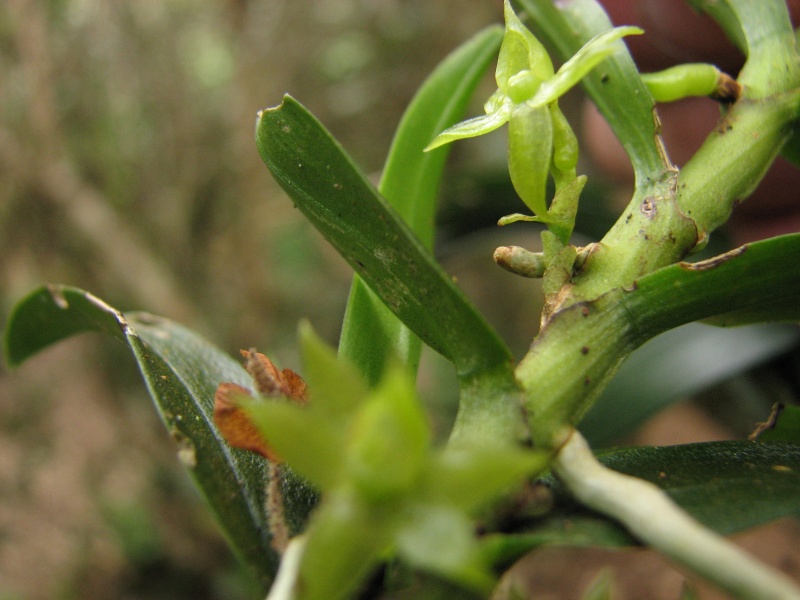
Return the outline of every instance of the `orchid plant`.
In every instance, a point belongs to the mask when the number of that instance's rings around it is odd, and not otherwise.
[[[760,440],[608,451],[598,458],[578,428],[622,363],[640,346],[661,333],[701,319],[725,326],[800,320],[800,282],[794,274],[800,253],[800,234],[745,245],[705,260],[687,262],[753,187],[779,153],[797,157],[800,112],[800,56],[785,4],[778,0],[691,0],[709,13],[748,56],[736,81],[709,65],[685,65],[647,76],[637,70],[621,38],[644,33],[636,27],[613,27],[595,1],[520,0],[521,6],[565,62],[556,72],[546,50],[505,0],[505,27],[484,29],[446,58],[420,89],[399,126],[379,185],[375,188],[318,120],[292,97],[258,114],[255,139],[263,160],[295,204],[352,266],[355,277],[337,351],[323,343],[306,323],[300,327],[303,377],[250,349],[243,366],[188,329],[145,313],[121,313],[87,292],[65,286],[45,286],[19,302],[5,333],[7,361],[15,365],[52,343],[82,331],[104,331],[129,345],[167,428],[180,445],[181,456],[238,554],[257,574],[272,600],[397,596],[405,591],[418,597],[503,597],[496,585],[510,562],[545,544],[615,546],[645,544],[734,595],[746,598],[800,598],[797,582],[739,550],[724,535],[799,512],[800,482],[800,410],[785,406],[759,430]],[[495,252],[497,263],[520,275],[543,278],[544,302],[540,331],[519,362],[433,256],[433,213],[449,142],[489,133],[507,123],[509,180],[532,215],[510,214],[499,222],[534,221],[545,225],[541,255],[511,246]],[[627,150],[637,178],[629,206],[600,241],[576,247],[572,234],[585,177],[577,175],[578,142],[557,100],[581,81]],[[695,94],[721,99],[721,124],[682,170],[671,162],[659,135],[655,103]],[[414,381],[422,343],[452,363],[460,389],[458,414],[445,444],[436,444]],[[485,104],[485,115],[460,122],[470,98],[498,51],[495,92]],[[548,176],[555,182],[555,196],[547,202]]]

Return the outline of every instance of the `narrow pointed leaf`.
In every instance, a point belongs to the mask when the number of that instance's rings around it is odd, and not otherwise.
[[[390,205],[396,210],[426,247],[430,249],[433,243],[435,208],[441,177],[448,154],[445,150],[438,152],[422,152],[434,136],[455,123],[462,117],[478,85],[483,79],[487,69],[496,55],[502,36],[502,28],[496,25],[480,31],[448,55],[424,82],[413,98],[399,123],[386,160],[378,189]]]
[[[51,286],[38,289],[18,303],[9,319],[5,336],[7,359],[14,366],[53,343],[82,332],[98,332],[108,334],[127,344],[136,361],[166,428],[179,445],[179,455],[210,506],[234,549],[257,572],[262,583],[268,585],[277,569],[278,557],[271,548],[264,510],[264,497],[266,462],[256,454],[230,448],[213,425],[213,399],[217,385],[222,382],[232,382],[252,389],[251,378],[239,363],[194,333],[171,321],[143,313],[123,314],[85,291],[69,287]],[[312,501],[302,503],[301,515],[290,513],[290,521],[303,521]]]
[[[301,407],[277,400],[264,400],[246,403],[246,409],[253,422],[283,461],[322,490],[328,488],[336,481],[341,469],[341,455],[345,440],[343,433],[321,419],[318,412],[314,411],[312,407]]]
[[[340,360],[337,356],[335,350],[327,345],[314,331],[307,321],[302,321],[299,329],[304,375],[312,393],[319,401],[313,401],[313,409],[325,415],[325,419],[332,423],[338,423],[349,419],[363,401],[368,392],[368,388],[362,375],[346,360]]]
[[[502,27],[492,26],[478,33],[450,54],[425,81],[406,110],[397,129],[384,168],[379,190],[428,249],[432,249],[435,212],[439,187],[448,149],[423,153],[424,148],[440,132],[461,118],[474,91],[496,53],[502,37]],[[339,347],[339,354],[351,362],[368,378],[371,385],[376,384],[388,359],[392,356],[407,365],[412,372],[416,371],[421,348],[420,340],[407,329],[359,277],[355,274],[343,323]]]
[[[373,187],[319,122],[295,100],[287,95],[280,106],[262,111],[257,124],[257,143],[262,157],[274,176],[298,207],[392,311],[423,341],[453,362],[461,375],[465,377],[501,364],[509,365],[513,357],[508,349],[402,220]]]

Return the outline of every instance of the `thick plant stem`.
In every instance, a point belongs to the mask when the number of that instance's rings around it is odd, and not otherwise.
[[[587,506],[618,520],[635,536],[650,546],[737,597],[750,599],[777,600],[800,599],[800,589],[784,574],[760,562],[747,554],[730,541],[706,528],[678,507],[662,490],[650,483],[609,469],[597,460],[583,437],[575,430],[559,451],[553,464],[553,470],[575,497]]]

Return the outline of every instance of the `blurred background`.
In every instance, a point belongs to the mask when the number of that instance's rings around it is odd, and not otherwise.
[[[255,113],[290,92],[320,118],[364,170],[377,180],[395,125],[418,85],[446,53],[483,26],[501,20],[501,0],[137,0],[7,0],[0,5],[0,331],[14,302],[42,283],[57,282],[85,288],[121,310],[147,310],[193,327],[231,354],[254,345],[283,367],[298,368],[294,345],[297,320],[306,316],[324,337],[335,344],[349,286],[351,270],[304,221],[271,178],[254,148]],[[125,347],[88,335],[54,347],[12,372],[0,363],[0,600],[138,598],[251,599],[262,595],[232,557],[185,476]],[[505,273],[491,262],[492,249],[504,243],[536,247],[539,232],[523,226],[493,227],[498,216],[518,210],[506,176],[504,138],[499,134],[454,147],[441,212],[437,254],[520,356],[537,330],[539,285]],[[760,337],[762,350],[683,390],[661,380],[663,404],[715,384],[712,394],[683,407],[682,422],[709,423],[702,433],[677,426],[691,440],[742,436],[777,394],[797,395],[783,375],[798,372],[794,334],[783,329]],[[597,173],[584,195],[580,228],[587,239],[599,237],[612,221],[614,189]],[[429,354],[423,365],[420,385],[443,416],[437,426],[445,432],[454,394],[448,372]],[[715,417],[713,393],[739,397],[747,416],[731,424]],[[625,389],[639,391],[664,349],[630,369]],[[602,413],[594,430],[598,443],[612,443],[637,423],[604,430]],[[695,367],[724,342],[697,349],[688,362]],[[490,74],[475,101],[474,115],[494,88]],[[564,100],[565,111],[578,114],[581,100],[577,92]],[[642,420],[657,409],[652,402],[642,409]],[[752,383],[756,375],[774,387]],[[741,373],[762,363],[755,375]]]

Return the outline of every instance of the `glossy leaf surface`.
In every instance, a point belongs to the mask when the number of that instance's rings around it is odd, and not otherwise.
[[[498,48],[502,37],[502,29],[497,25],[481,31],[451,53],[426,80],[414,97],[397,128],[378,189],[427,249],[432,249],[434,221],[439,186],[449,147],[427,152],[422,151],[436,135],[459,119]],[[387,360],[393,355],[415,371],[421,347],[419,339],[410,332],[357,275],[355,275],[342,328],[339,354],[357,366],[373,385],[377,382]]]
[[[257,143],[263,159],[277,180],[305,215],[394,313],[427,344],[453,362],[462,377],[468,377],[482,370],[510,364],[512,354],[409,228],[369,182],[320,123],[293,98],[286,96],[280,106],[262,111],[257,124]]]
[[[255,569],[265,587],[272,580],[279,559],[271,547],[264,509],[266,462],[256,454],[230,448],[213,425],[213,399],[218,383],[229,381],[252,389],[251,378],[239,363],[196,334],[171,321],[144,313],[121,313],[85,291],[70,287],[50,286],[37,289],[17,305],[9,319],[5,339],[7,358],[10,364],[16,365],[49,345],[79,333],[94,332],[109,334],[127,344],[135,359],[165,426],[179,447],[179,456],[201,491],[233,547],[246,563]],[[299,480],[291,479],[285,490],[287,499],[297,510],[290,510],[289,521],[298,527],[302,524],[314,500],[311,492]]]

